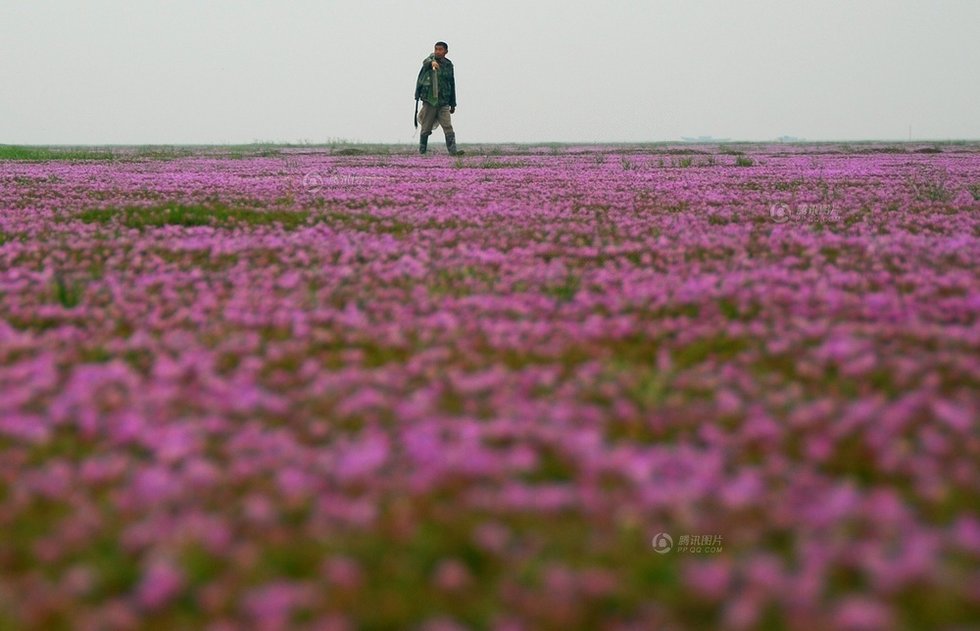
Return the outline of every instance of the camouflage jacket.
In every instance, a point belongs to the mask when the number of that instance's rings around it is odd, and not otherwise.
[[[431,67],[431,62],[436,59],[434,55],[429,55],[423,62],[418,75],[415,92],[415,98],[428,102],[434,106],[448,105],[452,107],[456,107],[456,90],[453,66],[452,62],[446,57],[439,61],[440,69],[435,71]]]

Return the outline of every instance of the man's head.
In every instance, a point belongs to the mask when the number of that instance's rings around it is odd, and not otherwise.
[[[442,41],[437,41],[434,46],[434,55],[438,58],[443,58],[448,51],[448,45]]]

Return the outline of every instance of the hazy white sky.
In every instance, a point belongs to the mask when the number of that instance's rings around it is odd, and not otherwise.
[[[859,0],[619,1],[545,0],[477,2],[228,0],[0,0],[0,143],[66,144],[318,142],[334,139],[367,142],[415,142],[413,86],[418,68],[436,40],[448,41],[457,76],[458,108],[453,120],[459,142],[556,141],[655,141],[702,135],[764,141],[786,134],[814,140],[893,139],[916,139],[980,138],[980,0]]]

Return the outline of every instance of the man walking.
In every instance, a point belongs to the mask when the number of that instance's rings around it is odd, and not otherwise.
[[[449,47],[443,40],[435,43],[433,53],[424,60],[418,75],[415,92],[416,106],[419,100],[423,101],[422,111],[417,115],[416,126],[421,123],[419,152],[424,155],[427,151],[427,141],[436,122],[443,128],[448,152],[452,155],[459,155],[465,152],[456,148],[455,137],[450,115],[456,112],[456,88],[452,61],[445,57]]]

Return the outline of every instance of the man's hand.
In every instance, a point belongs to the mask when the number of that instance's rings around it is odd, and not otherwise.
[[[453,114],[455,113],[456,106],[452,106],[450,109],[450,113]]]
[[[433,61],[431,65],[432,69],[438,70],[440,67],[439,63],[437,61]]]

